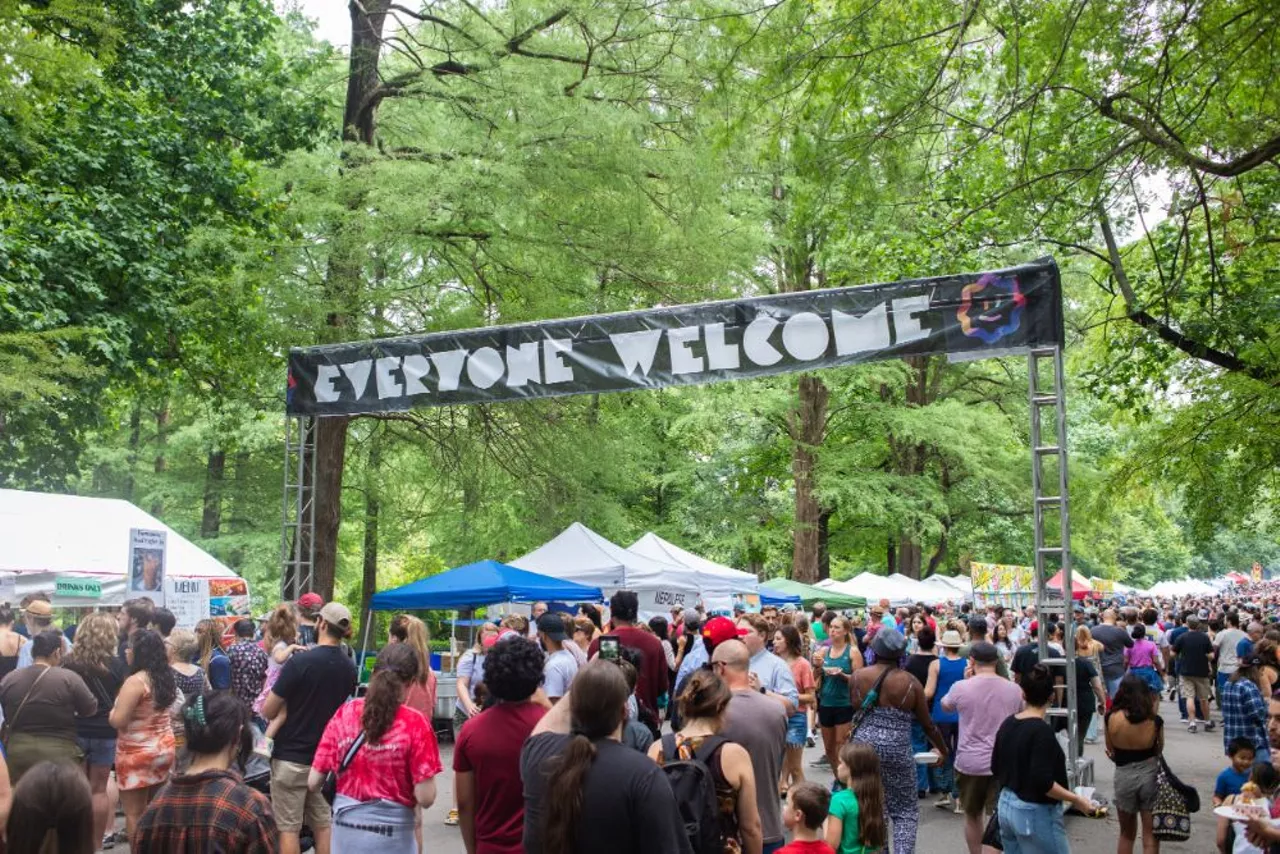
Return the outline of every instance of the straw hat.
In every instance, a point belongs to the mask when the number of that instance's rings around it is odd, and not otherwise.
[[[958,648],[962,647],[964,643],[962,638],[958,631],[952,629],[944,632],[941,638],[938,642],[938,645],[945,648]]]

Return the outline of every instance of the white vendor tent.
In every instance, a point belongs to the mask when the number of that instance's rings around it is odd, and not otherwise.
[[[633,590],[640,594],[642,613],[662,613],[675,604],[692,607],[701,588],[697,570],[672,562],[660,561],[631,551],[608,540],[576,521],[546,544],[508,563],[520,569],[600,588],[608,596],[619,589]]]
[[[864,572],[850,579],[825,585],[840,592],[865,598],[869,604],[884,599],[888,599],[891,605],[908,604],[915,601],[910,594],[915,590],[909,590],[887,577],[868,572]]]
[[[131,528],[160,531],[166,534],[166,574],[172,578],[215,579],[238,579],[236,573],[156,518],[125,500],[41,493],[0,489],[0,578],[14,577],[16,599],[36,591],[51,594],[55,605],[82,606],[118,604],[125,599]],[[54,594],[58,577],[94,578],[101,583],[101,598],[65,597]]]
[[[1215,595],[1220,591],[1203,581],[1194,579],[1184,579],[1179,581],[1167,581],[1159,582],[1148,591],[1148,595],[1159,596],[1191,596]]]
[[[903,595],[907,595],[912,601],[927,604],[933,604],[955,598],[954,592],[940,591],[937,587],[909,577],[900,573],[895,573],[887,577],[889,581],[893,582]]]
[[[688,551],[664,539],[652,532],[648,532],[628,548],[628,551],[659,561],[678,564],[697,571],[700,584],[700,591],[704,597],[728,597],[735,593],[754,593],[759,591],[759,579],[755,574],[735,569],[715,562]]]
[[[972,594],[972,583],[967,577],[959,576],[952,577],[936,574],[923,580],[923,584],[936,588],[948,600],[971,598]]]

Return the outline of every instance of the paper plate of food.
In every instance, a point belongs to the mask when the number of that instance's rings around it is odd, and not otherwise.
[[[1242,788],[1241,793],[1234,798],[1232,802],[1217,807],[1213,809],[1214,815],[1234,821],[1248,821],[1255,818],[1268,819],[1270,815],[1267,800],[1263,798],[1257,785],[1249,781]]]
[[[931,765],[936,763],[939,757],[937,751],[927,751],[914,753],[914,760],[916,764],[927,765]]]

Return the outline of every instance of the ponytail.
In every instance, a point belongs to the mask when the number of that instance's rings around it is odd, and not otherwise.
[[[403,702],[404,692],[409,683],[416,677],[418,664],[415,652],[407,644],[390,644],[380,652],[364,701],[361,723],[367,741],[372,744],[379,742],[392,727],[399,709]]]
[[[595,659],[582,668],[574,679],[568,699],[571,709],[572,735],[568,745],[548,773],[550,781],[546,794],[547,807],[542,833],[542,850],[552,852],[572,852],[584,801],[585,779],[597,755],[596,740],[611,736],[623,722],[629,690],[621,671],[611,660]]]
[[[582,811],[586,777],[597,755],[596,744],[585,735],[579,733],[572,736],[552,775],[552,783],[547,793],[548,803],[543,839],[543,850],[565,852],[575,850],[574,839]]]

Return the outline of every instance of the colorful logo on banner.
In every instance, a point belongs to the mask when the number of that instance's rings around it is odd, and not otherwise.
[[[971,562],[970,568],[973,591],[979,605],[989,601],[1007,604],[1021,604],[1035,594],[1034,571],[1032,567]]]
[[[988,344],[993,344],[1016,331],[1020,326],[1022,313],[1027,301],[1015,277],[1001,277],[991,273],[983,275],[976,283],[963,287],[961,294],[961,304],[957,311],[957,317],[964,335],[977,338]]]

